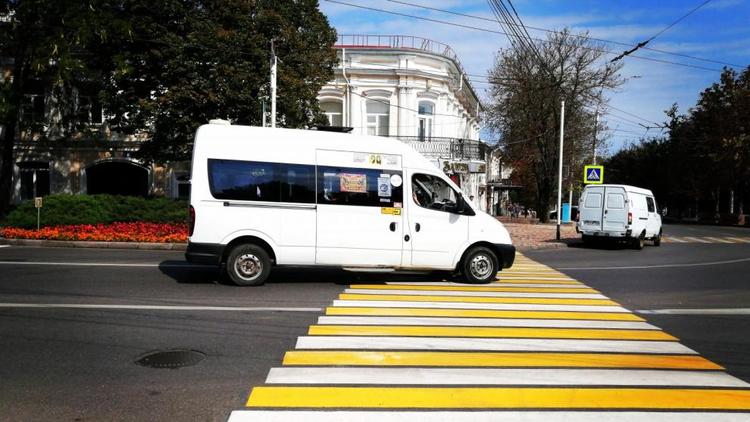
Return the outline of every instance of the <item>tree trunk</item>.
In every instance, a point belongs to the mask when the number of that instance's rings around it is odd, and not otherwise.
[[[549,221],[549,217],[550,205],[549,207],[551,192],[552,192],[551,181],[549,178],[543,178],[538,185],[538,192],[536,204],[537,210],[537,216],[542,223],[546,223]]]
[[[10,110],[6,116],[7,119],[3,129],[3,135],[0,143],[0,216],[4,216],[8,213],[13,194],[13,173],[15,161],[14,158],[14,146],[20,113],[20,105],[23,94],[23,80],[25,76],[23,70],[24,62],[22,57],[16,57],[13,81],[9,100],[11,105]]]
[[[0,216],[6,215],[9,210],[10,203],[12,198],[13,186],[13,170],[14,160],[13,147],[15,136],[16,126],[15,121],[10,121],[3,129],[3,136],[0,157]]]

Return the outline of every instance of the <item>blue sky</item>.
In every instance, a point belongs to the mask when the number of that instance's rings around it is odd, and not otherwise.
[[[623,111],[613,110],[605,117],[610,128],[609,149],[613,152],[643,136],[655,134],[654,129],[648,132],[635,123],[665,122],[664,111],[674,103],[683,111],[694,105],[700,92],[718,79],[722,64],[642,50],[634,54],[650,58],[702,67],[710,70],[626,57],[622,75],[631,79],[617,92],[609,92],[611,105]],[[649,38],[706,0],[633,1],[549,0],[514,0],[514,5],[525,25],[556,30],[568,27],[578,32],[588,31],[590,36],[609,40],[634,44]],[[503,35],[445,25],[342,5],[320,0],[321,8],[339,34],[391,34],[420,36],[448,44],[456,51],[467,73],[485,75],[492,65],[496,51],[510,47],[508,39]],[[750,62],[750,0],[713,0],[647,45],[651,48],[728,63],[747,66]],[[340,0],[349,3],[500,31],[498,23],[452,15],[382,0]],[[494,18],[487,0],[403,0],[407,2],[489,18]],[[486,83],[474,82],[474,86],[486,102]],[[608,49],[618,53],[628,48],[620,45],[606,44]],[[529,29],[531,37],[546,38],[545,32]]]

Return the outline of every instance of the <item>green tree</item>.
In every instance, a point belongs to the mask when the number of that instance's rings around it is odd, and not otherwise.
[[[606,102],[602,91],[616,88],[624,82],[618,73],[621,64],[598,67],[604,53],[602,48],[583,37],[577,37],[566,30],[550,35],[545,42],[534,42],[535,51],[529,48],[506,50],[499,53],[494,67],[490,72],[492,103],[487,111],[488,125],[502,136],[500,141],[512,166],[519,169],[519,173],[532,176],[518,181],[525,185],[527,191],[535,193],[535,207],[541,220],[546,221],[557,187],[560,109],[561,100],[565,100],[565,134],[564,161],[569,170],[567,174],[578,179],[583,162],[582,157],[587,157],[593,152],[594,110]]]
[[[14,160],[13,144],[18,136],[28,137],[33,136],[39,140],[69,136],[74,133],[85,133],[85,128],[81,123],[75,94],[81,86],[99,79],[93,75],[102,74],[94,67],[100,63],[89,55],[88,46],[101,42],[114,18],[102,12],[95,1],[55,0],[1,0],[0,5],[0,116],[1,135],[0,140],[0,216],[6,212],[11,198]],[[44,103],[31,103],[25,95],[33,90],[43,94]],[[44,113],[32,113],[33,107],[42,105]]]
[[[225,118],[239,124],[261,124],[262,102],[269,103],[270,46],[273,39],[279,61],[277,100],[279,126],[301,127],[325,121],[316,100],[319,89],[332,78],[337,58],[332,46],[337,38],[335,32],[319,9],[317,0],[168,0],[157,2],[142,0],[0,0],[0,124],[3,128],[0,146],[0,215],[6,212],[12,195],[13,147],[16,138],[30,136],[51,141],[84,137],[100,137],[113,132],[137,136],[145,141],[139,154],[143,160],[160,162],[188,159],[193,135],[198,126],[213,118]],[[76,92],[86,87],[104,106],[107,120],[100,130],[92,130],[81,114]],[[28,120],[24,111],[24,96],[32,86],[43,89],[45,114]]]
[[[727,68],[721,73],[720,79],[702,92],[696,105],[681,115],[675,105],[665,112],[668,118],[668,136],[663,139],[646,141],[617,153],[607,160],[608,173],[613,182],[626,183],[651,188],[662,201],[666,202],[673,215],[714,219],[717,214],[726,213],[744,214],[744,205],[750,197],[750,125],[750,66],[740,73]]]
[[[336,33],[319,9],[317,0],[281,0],[273,1],[247,0],[167,0],[154,7],[153,1],[131,0],[123,2],[119,14],[129,18],[128,37],[114,40],[107,48],[113,51],[114,73],[105,83],[104,102],[112,129],[124,133],[145,135],[146,139],[140,155],[144,160],[161,162],[188,159],[193,135],[198,126],[213,118],[224,118],[238,124],[259,125],[262,119],[263,102],[270,108],[269,77],[272,39],[278,58],[277,120],[281,127],[304,127],[323,120],[316,99],[319,88],[332,79],[337,57],[332,47],[336,39]]]

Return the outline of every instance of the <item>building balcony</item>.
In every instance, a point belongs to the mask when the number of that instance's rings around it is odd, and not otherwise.
[[[438,55],[446,58],[454,62],[459,69],[461,73],[465,73],[455,52],[451,47],[446,44],[420,37],[401,35],[376,35],[354,34],[340,34],[333,48],[347,48],[354,49],[358,48],[411,50]]]
[[[426,157],[430,159],[444,159],[466,161],[485,161],[489,147],[481,141],[457,138],[441,137],[396,136],[398,139],[407,144]]]

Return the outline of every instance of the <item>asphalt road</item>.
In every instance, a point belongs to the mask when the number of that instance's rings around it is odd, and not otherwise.
[[[0,420],[226,420],[231,411],[243,406],[251,386],[263,383],[270,367],[279,365],[285,351],[293,349],[298,336],[305,335],[325,307],[351,282],[393,281],[404,277],[377,275],[364,276],[333,271],[289,270],[276,274],[267,285],[257,288],[240,288],[224,284],[214,269],[186,267],[180,252],[158,251],[0,247],[0,327]],[[667,243],[639,251],[616,247],[572,248],[526,253],[530,257],[564,271],[630,309],[640,311],[693,309],[694,315],[641,313],[645,318],[715,362],[725,366],[731,374],[750,381],[750,314],[711,314],[717,309],[750,309],[750,244]],[[196,365],[172,370],[142,367],[134,362],[149,351],[171,349],[198,350],[207,357]],[[696,236],[750,236],[749,230],[692,226],[665,226],[666,234]],[[103,306],[89,309],[29,306],[79,304]],[[217,310],[210,307],[237,307],[233,310]],[[132,305],[158,308],[127,308]]]
[[[640,314],[650,322],[680,339],[682,343],[694,349],[707,358],[726,367],[729,373],[750,382],[750,243],[663,243],[661,247],[652,247],[647,242],[647,247],[640,251],[617,245],[600,245],[588,248],[578,244],[566,249],[531,252],[527,255],[574,277]],[[664,225],[665,236],[722,237],[750,237],[750,229],[726,227],[675,225]],[[659,311],[672,313],[651,313],[638,311]]]

